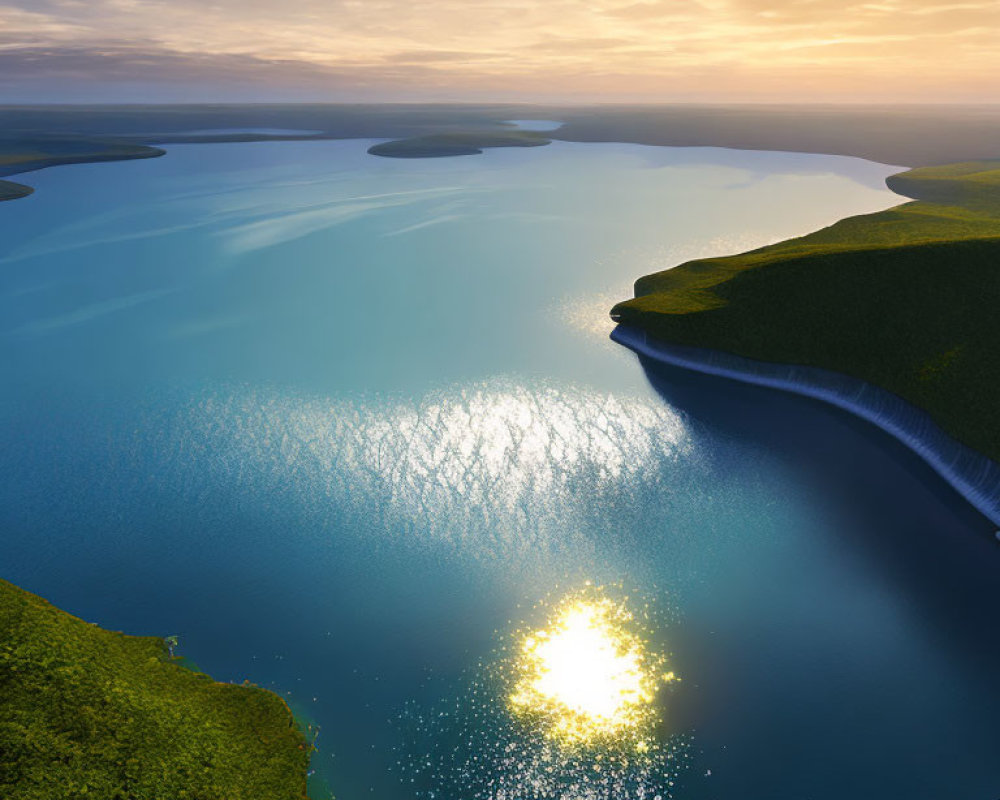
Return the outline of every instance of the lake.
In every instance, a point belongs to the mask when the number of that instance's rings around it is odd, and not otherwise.
[[[367,156],[371,140],[173,146],[161,160],[61,167],[29,175],[36,195],[0,206],[0,473],[3,577],[92,622],[134,634],[179,635],[182,652],[218,680],[250,680],[280,693],[307,722],[320,726],[313,787],[351,798],[468,800],[496,778],[521,797],[540,792],[490,753],[510,737],[490,675],[515,630],[539,620],[547,603],[590,582],[617,588],[651,611],[656,640],[681,680],[663,691],[661,738],[673,761],[643,785],[650,797],[834,799],[861,797],[994,800],[1000,792],[1000,675],[998,552],[991,527],[900,446],[872,428],[811,401],[649,365],[609,341],[608,310],[640,276],[691,258],[746,250],[899,202],[882,184],[898,168],[829,156],[567,143],[453,159],[395,160]],[[563,795],[595,796],[601,786],[586,782]],[[646,796],[634,789],[608,790],[607,797]]]

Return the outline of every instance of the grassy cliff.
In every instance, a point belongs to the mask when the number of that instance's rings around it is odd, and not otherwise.
[[[981,161],[909,170],[887,180],[893,190],[919,199],[883,212],[849,218],[806,236],[731,257],[696,260],[637,280],[634,299],[617,304],[612,311],[614,320],[644,329],[650,335],[670,343],[721,350],[757,360],[815,366],[847,374],[892,391],[925,411],[951,436],[1000,462],[1000,315],[995,312],[1000,295],[1000,162]]]
[[[174,662],[161,638],[127,636],[93,626],[6,582],[0,580],[0,796],[8,800],[44,800],[88,798],[110,800],[303,800],[310,748],[281,698],[256,687],[217,683]]]

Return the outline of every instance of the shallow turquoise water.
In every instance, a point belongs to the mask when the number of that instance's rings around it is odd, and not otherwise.
[[[608,341],[607,310],[638,276],[689,258],[758,246],[897,201],[880,183],[894,168],[837,157],[566,143],[468,158],[415,161],[369,158],[366,141],[180,146],[154,161],[67,167],[34,174],[35,196],[0,207],[0,371],[2,575],[88,620],[134,633],[179,634],[184,652],[219,679],[249,679],[277,690],[322,729],[313,766],[341,797],[405,798],[436,789],[408,775],[426,742],[399,727],[401,714],[433,733],[433,708],[467,694],[505,631],[531,617],[533,603],[587,581],[618,582],[664,609],[662,638],[683,681],[664,699],[665,735],[690,743],[689,765],[674,787],[653,787],[679,798],[993,797],[1000,786],[997,674],[995,546],[985,525],[900,448],[859,423],[806,401],[673,372],[645,371],[631,354]],[[470,752],[444,766],[468,778]]]

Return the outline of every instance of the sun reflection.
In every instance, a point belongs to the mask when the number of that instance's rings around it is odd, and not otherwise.
[[[556,608],[546,628],[526,634],[522,640],[516,668],[517,680],[508,701],[513,712],[539,720],[547,736],[563,744],[588,744],[612,738],[634,740],[635,748],[640,751],[648,747],[645,737],[649,734],[656,717],[655,697],[660,684],[676,679],[673,673],[662,673],[663,658],[652,652],[637,630],[634,617],[623,601],[617,602],[595,590],[566,597]]]
[[[574,559],[591,560],[594,543],[588,532],[608,528],[646,492],[668,497],[701,490],[692,484],[691,467],[699,461],[693,441],[681,416],[658,399],[597,392],[568,385],[493,380],[479,384],[453,386],[412,401],[376,397],[328,400],[261,391],[207,394],[178,421],[151,420],[144,428],[159,437],[148,445],[172,455],[177,480],[186,487],[199,464],[228,490],[249,493],[258,502],[274,502],[336,520],[335,532],[377,530],[404,536],[414,546],[449,544],[463,557],[536,566],[547,554],[571,554]]]
[[[628,597],[621,586],[584,586],[570,594],[543,599],[535,609],[546,612],[543,624],[497,632],[498,647],[472,670],[456,694],[445,693],[438,702],[426,707],[419,700],[407,704],[395,721],[402,736],[396,768],[407,791],[419,800],[461,797],[467,800],[515,800],[522,798],[585,800],[674,800],[677,780],[690,765],[692,749],[690,733],[670,729],[660,717],[658,696],[675,677],[667,668],[667,658],[655,644],[677,619],[665,592],[637,592]]]

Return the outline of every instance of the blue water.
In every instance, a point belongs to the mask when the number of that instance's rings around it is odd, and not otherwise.
[[[411,798],[414,742],[398,722],[407,707],[426,721],[440,704],[465,696],[505,633],[531,617],[534,603],[589,581],[619,583],[666,610],[661,638],[682,681],[664,700],[665,735],[687,743],[687,767],[663,798],[995,798],[1000,790],[996,548],[991,529],[912,457],[878,432],[813,402],[645,365],[608,340],[607,310],[638,276],[685,259],[754,247],[897,202],[880,184],[894,168],[838,157],[569,143],[431,161],[369,158],[365,141],[174,146],[162,160],[66,167],[32,174],[36,195],[0,207],[0,511],[2,575],[87,620],[135,634],[179,635],[184,653],[219,680],[251,680],[279,692],[321,731],[313,767],[339,797]]]

